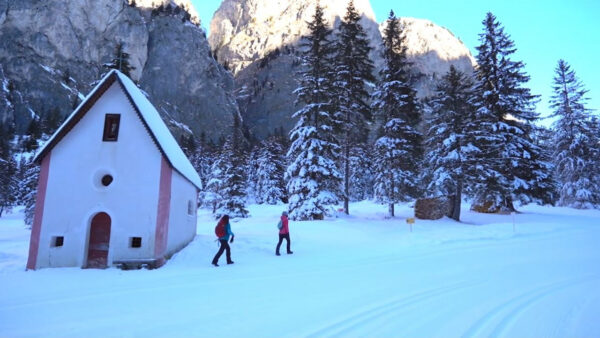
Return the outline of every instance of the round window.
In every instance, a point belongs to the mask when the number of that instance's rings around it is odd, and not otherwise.
[[[113,181],[113,177],[110,175],[104,175],[101,180],[102,185],[106,187],[110,185]]]

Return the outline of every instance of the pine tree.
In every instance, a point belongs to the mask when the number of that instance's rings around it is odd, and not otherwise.
[[[211,205],[210,201],[208,200],[211,195],[208,189],[209,181],[212,175],[212,171],[211,167],[215,160],[215,153],[213,147],[205,141],[204,137],[201,137],[199,142],[196,147],[194,153],[191,157],[191,162],[198,174],[203,188],[199,195],[199,206],[206,206]]]
[[[545,201],[552,186],[550,176],[550,164],[543,161],[543,152],[533,139],[536,132],[535,121],[539,118],[534,108],[538,97],[531,94],[529,89],[523,86],[529,81],[529,76],[523,71],[524,63],[510,59],[516,50],[513,42],[492,13],[488,13],[483,22],[484,31],[480,36],[481,45],[477,47],[477,84],[476,88],[479,119],[485,134],[480,140],[483,157],[480,163],[484,168],[483,173],[479,179],[473,209],[487,212],[508,211],[514,210],[514,200],[524,203]]]
[[[578,208],[592,208],[600,205],[600,181],[598,181],[598,155],[599,151],[597,122],[591,119],[591,110],[586,107],[587,98],[585,96],[587,92],[568,63],[563,60],[559,60],[555,72],[553,88],[553,94],[550,100],[550,106],[553,110],[552,117],[558,117],[553,126],[554,132],[553,146],[554,150],[552,157],[555,167],[555,177],[560,184],[558,205],[567,206]]]
[[[219,160],[221,168],[219,168],[221,175],[221,183],[218,192],[220,195],[215,214],[216,219],[226,214],[233,218],[244,218],[248,216],[248,212],[245,207],[246,194],[245,187],[245,179],[243,173],[243,167],[238,167],[239,161],[232,160],[236,152],[233,146],[232,140],[226,142],[221,158]]]
[[[592,144],[596,144],[596,147],[593,147],[593,152],[592,156],[593,164],[593,182],[600,182],[600,119],[596,116],[592,116],[591,119],[592,140]],[[600,200],[596,203],[600,205]],[[600,195],[600,191],[598,194]]]
[[[350,186],[349,193],[350,201],[361,201],[373,198],[373,187],[374,183],[373,168],[373,157],[367,144],[363,143],[359,143],[353,147],[350,153]]]
[[[410,67],[406,54],[407,48],[401,26],[393,11],[391,11],[383,34],[384,50],[383,55],[385,64],[381,74],[381,80],[375,93],[373,106],[380,116],[383,125],[375,144],[376,161],[375,172],[375,197],[379,202],[388,204],[390,216],[394,216],[394,204],[418,197],[419,191],[418,183],[419,171],[422,155],[422,134],[416,129],[421,119],[421,112],[414,88],[411,86]]]
[[[10,211],[17,201],[18,191],[18,182],[16,178],[17,166],[13,156],[11,144],[12,134],[12,128],[0,124],[0,218],[5,211]]]
[[[226,171],[228,163],[228,159],[223,156],[221,152],[215,155],[214,161],[210,167],[210,175],[207,180],[207,183],[204,190],[201,195],[201,199],[206,206],[211,206],[213,215],[217,213],[217,209],[223,199],[222,188],[224,184],[225,171]]]
[[[286,175],[288,182],[289,203],[290,219],[297,220],[322,219],[333,212],[333,206],[339,201],[341,176],[336,166],[339,156],[340,146],[334,134],[334,129],[340,122],[335,120],[333,103],[335,92],[333,85],[333,70],[331,57],[333,53],[330,37],[331,33],[324,18],[323,9],[317,1],[316,10],[312,20],[308,23],[309,35],[303,38],[301,44],[303,49],[302,60],[301,85],[295,91],[298,96],[298,101],[306,105],[292,116],[299,120],[290,133],[291,144],[288,154],[291,162],[287,169]]]
[[[38,180],[39,178],[40,168],[38,164],[34,162],[29,162],[25,167],[25,173],[23,179],[19,183],[19,191],[21,195],[20,199],[20,203],[25,207],[25,213],[24,222],[28,227],[32,226],[33,222],[37,192]]]
[[[366,84],[375,82],[373,71],[374,67],[369,55],[371,49],[367,35],[360,22],[361,17],[354,6],[353,0],[348,4],[345,16],[340,25],[336,40],[335,69],[335,87],[337,91],[336,109],[337,120],[341,121],[340,130],[340,138],[342,146],[343,189],[344,211],[349,214],[350,193],[352,180],[351,159],[354,155],[351,151],[362,143],[366,143],[366,138],[368,134],[367,122],[371,120],[371,109],[369,104],[370,94]]]
[[[0,157],[0,218],[5,211],[10,211],[14,207],[17,200],[18,188],[18,181],[14,176],[17,170],[17,166],[12,156],[6,159]]]
[[[109,63],[104,64],[104,67],[108,69],[114,69],[118,70],[129,77],[131,77],[131,72],[136,69],[131,65],[129,60],[130,54],[125,51],[123,43],[117,43],[114,56]]]
[[[263,151],[263,144],[262,142],[259,144],[254,146],[248,157],[248,159],[245,170],[247,179],[246,186],[247,196],[249,201],[252,201],[258,204],[263,204],[264,202],[261,195],[258,193],[259,165],[259,159]]]
[[[228,140],[225,144],[220,158],[222,174],[222,183],[220,189],[221,198],[218,204],[215,216],[218,218],[226,214],[233,218],[243,218],[248,217],[248,212],[245,207],[246,197],[246,189],[245,185],[246,179],[244,173],[245,166],[244,155],[242,151],[244,144],[243,139],[241,118],[237,113],[234,117],[233,130]]]
[[[476,159],[480,157],[480,150],[477,146],[480,132],[474,102],[475,96],[473,79],[451,66],[449,71],[437,85],[435,96],[429,102],[430,112],[426,145],[426,163],[430,177],[430,181],[427,188],[431,195],[453,195],[455,201],[452,218],[460,222],[460,212],[463,190],[464,186],[470,186],[476,179]]]
[[[278,204],[285,199],[286,193],[284,180],[285,166],[285,154],[282,146],[277,137],[273,137],[261,142],[260,151],[257,159],[256,182],[256,197],[258,203],[266,203],[272,205]]]
[[[513,193],[513,200],[518,200],[521,204],[534,203],[541,205],[554,204],[556,200],[557,183],[553,174],[554,168],[551,157],[552,153],[544,146],[543,142],[540,138],[543,132],[543,127],[532,123],[529,127],[530,131],[529,136],[532,148],[525,148],[523,155],[523,165],[517,167],[516,172],[516,177],[520,178],[524,181],[516,184]]]

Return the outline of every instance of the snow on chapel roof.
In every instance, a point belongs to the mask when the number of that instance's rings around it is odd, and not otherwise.
[[[86,97],[77,108],[58,129],[36,155],[34,160],[39,161],[73,128],[112,84],[117,81],[125,94],[131,103],[135,111],[148,131],[151,137],[163,155],[172,167],[199,189],[201,189],[202,185],[198,174],[162,120],[158,112],[142,92],[127,76],[116,70],[111,70],[100,82]]]

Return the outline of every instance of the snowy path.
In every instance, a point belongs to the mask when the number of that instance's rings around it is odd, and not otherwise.
[[[600,327],[600,212],[527,206],[517,217],[517,231],[513,234],[511,216],[464,213],[465,225],[446,220],[432,222],[418,221],[412,234],[402,219],[383,220],[384,208],[367,202],[353,205],[353,216],[320,222],[291,222],[293,255],[274,256],[276,216],[282,207],[251,207],[254,217],[231,225],[237,237],[232,247],[235,265],[216,268],[208,265],[217,248],[212,235],[214,223],[205,213],[200,215],[199,235],[193,243],[177,255],[163,268],[153,271],[83,270],[76,268],[46,269],[24,273],[28,233],[20,229],[19,220],[0,220],[0,336],[162,336],[176,337],[193,336],[332,336],[555,337],[599,337]],[[409,215],[410,209],[403,207],[400,214]]]

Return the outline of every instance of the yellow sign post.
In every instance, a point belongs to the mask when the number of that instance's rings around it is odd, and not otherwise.
[[[408,223],[410,227],[410,232],[412,232],[412,226],[415,222],[415,218],[407,218],[406,221],[406,223]]]

